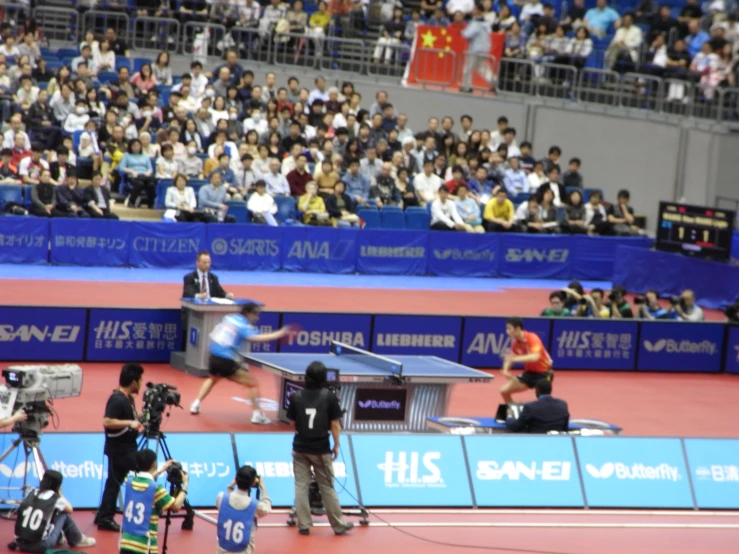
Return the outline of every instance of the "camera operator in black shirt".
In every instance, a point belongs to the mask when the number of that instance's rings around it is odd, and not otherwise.
[[[138,436],[143,427],[137,416],[133,396],[139,393],[142,386],[144,369],[140,364],[130,363],[123,366],[119,379],[119,387],[115,389],[107,402],[103,421],[106,437],[104,452],[108,458],[108,474],[100,506],[94,520],[99,530],[120,531],[120,527],[114,520],[120,488],[129,472],[136,471],[136,457]]]
[[[342,535],[354,527],[353,523],[344,520],[338,497],[333,487],[334,476],[332,460],[336,459],[339,453],[339,446],[342,414],[338,397],[327,388],[327,370],[322,362],[313,362],[308,366],[305,376],[305,389],[292,396],[287,412],[287,417],[295,423],[295,435],[293,443],[293,466],[295,482],[295,508],[297,515],[299,534],[309,535],[312,519],[309,500],[309,488],[311,481],[311,465],[323,501],[330,524],[336,535]],[[333,449],[330,445],[329,432],[333,438]]]

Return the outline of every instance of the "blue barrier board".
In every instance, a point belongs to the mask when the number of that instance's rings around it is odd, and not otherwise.
[[[181,346],[182,320],[180,310],[139,310],[117,309],[90,309],[86,360],[91,361],[131,361],[168,362],[172,351],[179,351]]]
[[[429,233],[422,231],[414,231],[380,230],[364,229],[358,236],[357,271],[364,274],[415,275],[424,275],[427,271],[427,257]]]
[[[462,506],[472,506],[472,498],[468,476],[464,470],[466,463],[460,436],[420,435],[365,435],[353,434],[351,440],[363,504],[367,506],[417,506],[421,507]]]
[[[684,439],[685,449],[690,470],[697,507],[701,509],[739,509],[739,440],[725,439]]]
[[[562,507],[582,507],[584,503],[572,439],[572,437],[493,436],[464,436],[476,503],[477,507],[507,506]]]
[[[188,488],[188,499],[194,507],[214,507],[218,493],[225,491],[235,476],[236,470],[231,433],[167,433],[167,442],[173,457],[183,465],[183,469],[188,472],[189,479]],[[165,460],[161,449],[157,450],[156,441],[149,439],[147,447],[159,453],[158,464],[161,465]],[[165,484],[166,475],[159,476],[159,483]]]
[[[369,350],[372,315],[352,314],[283,313],[283,325],[297,324],[301,329],[292,339],[288,338],[280,344],[280,353],[319,353],[324,354],[329,351],[332,341],[338,341],[365,350]]]
[[[728,328],[726,345],[725,360],[725,370],[729,373],[739,373],[739,326],[733,325]]]
[[[505,318],[466,317],[464,324],[464,332],[461,363],[468,366],[488,368],[499,368],[502,363],[501,356],[511,349],[511,341],[505,331]],[[527,318],[523,320],[525,330],[536,333],[541,339],[544,345],[549,345],[550,319]]]
[[[42,361],[46,360],[63,361],[83,361],[87,310],[80,308],[12,307],[0,307],[0,330],[1,358],[10,361]]]
[[[459,345],[461,338],[461,318],[450,316],[414,316],[392,315],[377,315],[375,319],[373,335],[373,352],[388,355],[423,355],[436,356],[457,362],[459,355]]]
[[[129,253],[129,264],[135,267],[190,268],[194,263],[197,253],[206,249],[206,225],[201,223],[190,223],[186,225],[179,225],[168,223],[130,222],[129,227],[130,246]]]
[[[357,229],[337,229],[325,227],[286,227],[283,231],[282,260],[282,268],[287,271],[333,273],[339,274],[346,273],[352,273],[356,272],[357,250]]]
[[[206,229],[206,243],[215,267],[226,270],[276,271],[281,269],[281,251],[284,233],[282,227],[273,227],[265,225],[208,225]]]
[[[693,508],[690,482],[680,439],[674,438],[576,437],[575,442],[585,490],[586,501],[589,507],[611,508]]]
[[[289,507],[294,505],[295,488],[292,465],[292,442],[294,433],[257,433],[255,434],[234,434],[239,466],[250,465],[256,469],[259,475],[263,477],[267,491],[274,507]],[[338,495],[342,507],[358,506],[358,495],[351,455],[347,441],[345,441],[339,459],[333,462],[335,481],[334,487]]]
[[[428,273],[432,275],[454,277],[494,277],[498,275],[498,258],[501,252],[501,235],[495,234],[470,234],[460,241],[457,233],[429,233]]]
[[[635,365],[635,354],[637,338],[638,323],[634,321],[625,321],[582,318],[554,318],[550,353],[554,362],[554,369],[629,370],[633,370]]]
[[[503,238],[501,255],[499,262],[499,274],[504,277],[565,279],[570,276],[573,253],[575,245],[573,239],[568,236],[550,236],[518,234],[506,234]]]
[[[5,216],[0,218],[0,263],[31,264],[37,265],[48,263],[49,253],[49,236],[50,222],[46,218]]]
[[[50,259],[52,263],[85,266],[127,266],[129,261],[129,237],[130,223],[113,220],[99,219],[75,219],[55,218],[51,220]]]
[[[697,323],[679,322],[654,322],[649,325],[643,325],[641,329],[639,354],[637,370],[685,371],[698,372],[719,372],[721,368],[721,361],[723,350],[724,325],[704,322]]]

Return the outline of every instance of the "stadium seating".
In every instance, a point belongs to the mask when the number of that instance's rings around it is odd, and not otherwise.
[[[380,213],[377,209],[369,208],[360,208],[357,212],[357,214],[364,223],[364,227],[370,229],[377,229],[382,227],[382,222]]]
[[[384,206],[380,211],[382,228],[389,229],[404,229],[406,225],[405,217],[401,208],[396,206]]]
[[[422,207],[408,207],[405,211],[405,226],[407,229],[426,230],[429,228],[430,222],[430,216],[426,209]]]
[[[23,202],[23,191],[21,186],[17,185],[0,185],[0,210],[4,208],[7,203],[12,202],[19,203],[19,204]]]

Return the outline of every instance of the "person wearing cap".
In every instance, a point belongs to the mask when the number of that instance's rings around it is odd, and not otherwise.
[[[449,188],[445,185],[441,185],[438,190],[438,196],[431,204],[431,222],[430,227],[432,230],[453,231],[460,231],[473,232],[472,226],[465,223],[458,213],[455,203],[449,197]]]
[[[252,466],[246,465],[238,469],[235,477],[226,492],[219,492],[215,503],[218,510],[217,530],[218,542],[217,554],[253,554],[255,548],[256,520],[271,513],[271,500],[267,495],[266,488],[262,478]],[[259,487],[259,498],[252,498],[249,490]]]

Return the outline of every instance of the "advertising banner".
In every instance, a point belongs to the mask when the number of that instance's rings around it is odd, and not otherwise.
[[[340,229],[325,227],[285,227],[283,231],[282,258],[282,269],[289,271],[344,274],[356,272],[358,235],[359,231],[355,229]]]
[[[482,436],[465,436],[464,438],[476,502],[479,507],[505,506],[552,507],[580,507],[584,505],[572,438],[568,437]]]
[[[207,225],[206,230],[206,243],[215,267],[226,270],[275,271],[281,270],[281,250],[283,238],[283,228],[264,225]]]
[[[466,234],[461,236],[457,233],[443,233],[429,232],[428,262],[428,273],[432,275],[455,277],[495,277],[498,273],[498,257],[501,251],[501,235],[488,233],[482,234]]]
[[[288,338],[280,344],[280,353],[328,353],[332,342],[336,341],[365,350],[369,350],[371,321],[372,315],[352,314],[284,313],[283,318],[283,325],[295,324],[300,327],[300,331],[293,337]]]
[[[572,263],[574,243],[569,236],[551,236],[516,234],[506,234],[501,237],[501,250],[498,268],[499,274],[504,277],[566,279],[570,276]]]
[[[132,360],[154,362],[168,362],[172,351],[180,350],[182,333],[182,322],[180,310],[157,310],[99,309],[90,309],[86,360],[91,361],[128,361]]]
[[[0,217],[0,263],[31,264],[48,264],[50,225],[49,220],[43,218],[6,216],[8,217]]]
[[[697,507],[701,509],[739,509],[739,440],[733,439],[684,439],[685,449],[696,499]]]
[[[364,229],[358,236],[357,271],[364,274],[413,275],[425,275],[427,270],[427,257],[429,233],[424,231],[398,230],[384,230]]]
[[[461,363],[468,366],[487,368],[499,368],[502,364],[501,356],[510,350],[511,342],[505,331],[505,318],[466,317],[465,320],[462,356]],[[549,319],[527,318],[523,320],[525,330],[536,333],[541,339],[546,348],[549,343],[550,327],[551,323]]]
[[[0,307],[0,351],[4,360],[41,361],[59,361],[76,362],[83,361],[86,317],[86,310],[78,308]]]
[[[674,321],[676,322],[652,322],[641,327],[638,364],[637,369],[642,370],[709,372],[719,372],[721,368],[721,361],[723,350],[724,324],[706,322],[692,323]]]
[[[136,267],[191,268],[199,251],[206,249],[206,225],[199,223],[190,223],[186,225],[167,223],[137,222],[129,222],[129,265]]]
[[[51,263],[84,266],[126,266],[129,262],[129,222],[103,219],[53,218],[51,222]]]
[[[258,324],[260,332],[264,334],[273,332],[280,328],[280,313],[276,312],[262,312]],[[250,352],[275,353],[279,347],[279,342],[275,342],[247,343]]]
[[[375,321],[372,351],[378,354],[393,355],[423,355],[436,356],[457,362],[459,355],[459,342],[461,338],[461,317],[433,316],[377,315]]]
[[[188,490],[188,499],[193,507],[215,507],[216,499],[219,492],[225,491],[235,476],[236,471],[234,454],[231,433],[167,433],[167,441],[172,457],[181,463],[189,477]],[[156,441],[149,439],[147,447],[158,452],[159,456],[158,464],[162,465],[166,461],[161,448],[157,449]],[[165,481],[166,475],[159,477],[159,482],[169,488]]]
[[[367,506],[413,506],[424,507],[447,506],[471,506],[472,502],[469,480],[465,467],[466,463],[460,437],[456,436],[424,435],[392,435],[352,434],[351,440],[363,504]]]
[[[290,507],[294,506],[295,488],[292,460],[292,433],[256,433],[252,434],[234,434],[239,466],[250,465],[256,469],[258,474],[263,477],[274,507]],[[342,507],[354,507],[358,505],[358,495],[352,463],[352,458],[347,441],[342,443],[342,449],[339,457],[333,464],[335,479],[335,488]],[[321,467],[314,470],[320,471]]]
[[[554,318],[550,353],[554,362],[554,369],[628,370],[634,370],[638,323],[634,321],[603,320],[588,318]]]
[[[680,438],[575,437],[575,442],[588,506],[602,508],[694,508],[688,475]]]
[[[739,326],[733,325],[728,328],[725,357],[725,372],[736,374],[739,373]]]
[[[611,280],[614,270],[614,263],[617,257],[617,248],[621,245],[648,249],[653,239],[646,237],[598,237],[582,235],[576,235],[571,238],[574,245],[572,263],[572,273],[570,277],[582,280],[602,280],[607,281]]]

